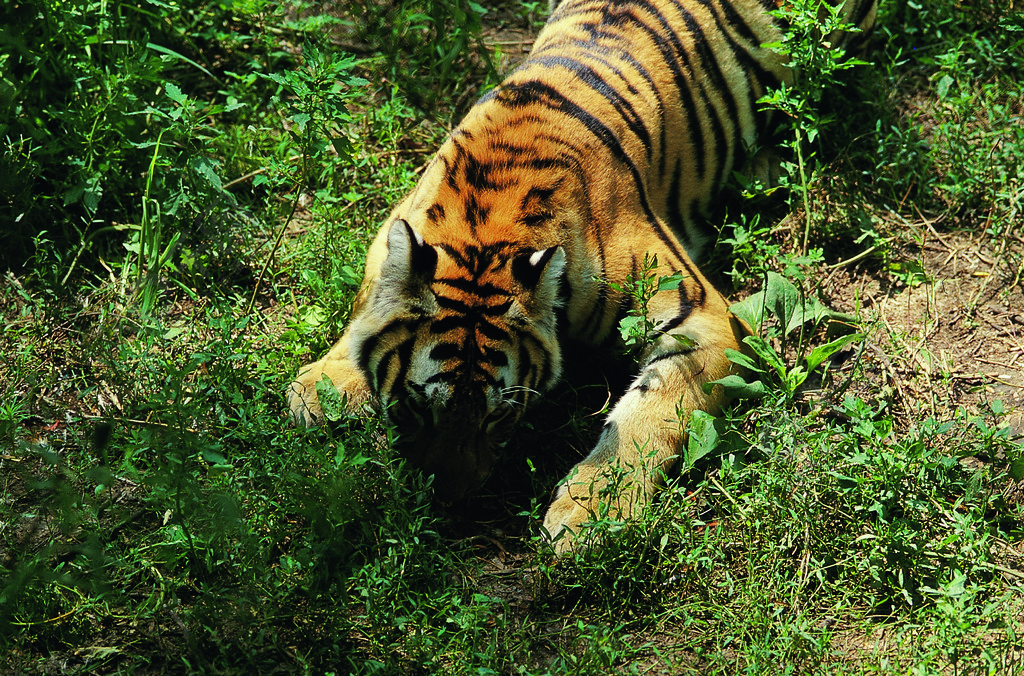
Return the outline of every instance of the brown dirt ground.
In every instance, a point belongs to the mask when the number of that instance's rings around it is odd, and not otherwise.
[[[866,326],[871,328],[865,377],[878,376],[893,390],[893,402],[910,422],[928,416],[949,420],[957,406],[979,411],[998,398],[1009,412],[1005,419],[1017,437],[1024,433],[1024,294],[1022,290],[1024,240],[1015,235],[994,243],[991,238],[961,231],[940,233],[927,222],[907,225],[896,248],[901,259],[918,261],[930,282],[913,285],[884,286],[887,282],[859,268],[834,270],[822,285],[835,309],[855,313],[857,301]]]

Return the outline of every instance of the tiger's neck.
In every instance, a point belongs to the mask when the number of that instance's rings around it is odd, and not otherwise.
[[[418,185],[392,216],[407,219],[429,243],[457,247],[464,245],[477,246],[515,242],[524,250],[536,250],[558,245],[572,247],[566,235],[584,221],[587,210],[587,182],[591,180],[581,152],[564,134],[552,135],[550,125],[539,119],[535,111],[512,110],[486,98],[470,112],[428,165]]]

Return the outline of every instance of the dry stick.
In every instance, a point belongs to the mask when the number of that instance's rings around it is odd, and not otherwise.
[[[826,266],[827,269],[831,269],[833,270],[841,268],[857,261],[869,255],[877,249],[878,249],[878,245],[874,245],[852,257],[836,263]]]
[[[188,427],[178,427],[162,422],[120,417],[106,416],[99,416],[86,414],[80,417],[84,420],[95,420],[112,422],[153,427],[158,427],[168,429],[179,429],[194,434],[198,434],[199,430]]]
[[[264,262],[262,266],[254,287],[253,292],[246,313],[247,316],[251,314],[254,306],[257,294],[270,263],[280,246],[288,226],[292,221],[297,210],[300,199],[303,193],[301,189],[296,191],[296,195],[293,201],[291,210],[288,217],[279,230],[271,250]]]
[[[265,173],[268,169],[267,167],[263,167],[228,182],[222,188],[226,190],[238,184],[248,180],[260,174]],[[295,155],[286,159],[289,163],[301,159],[302,155]]]
[[[744,519],[749,520],[750,518],[745,509],[740,504],[729,492],[724,486],[716,480],[714,476],[709,474],[708,477],[712,484],[733,504],[743,517]]]
[[[258,175],[267,171],[267,167],[263,167],[233,180],[223,185],[223,189],[226,190],[231,188],[238,184],[248,180]]]

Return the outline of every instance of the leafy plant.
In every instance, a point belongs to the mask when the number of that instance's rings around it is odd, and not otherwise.
[[[489,13],[486,7],[470,0],[417,2],[412,0],[401,0],[396,3],[383,4],[366,0],[358,0],[351,4],[349,19],[356,37],[379,51],[389,78],[413,105],[434,115],[442,99],[458,94],[460,98],[452,113],[459,116],[474,99],[466,86],[468,82],[479,82],[484,79],[496,80],[496,72],[480,35],[481,17]],[[471,55],[476,61],[477,78],[466,77]]]
[[[626,315],[619,323],[619,329],[624,348],[628,352],[638,352],[644,349],[659,336],[665,335],[648,316],[650,302],[659,291],[677,290],[684,277],[681,272],[663,276],[657,276],[658,263],[657,257],[645,254],[637,275],[629,274],[623,284],[608,282],[609,288],[630,298],[631,303]],[[672,335],[673,339],[681,343],[689,340],[683,335]]]
[[[788,65],[797,72],[795,83],[792,87],[783,86],[770,92],[760,99],[760,103],[783,112],[792,135],[786,143],[794,152],[796,159],[794,187],[800,196],[804,211],[804,228],[801,251],[807,252],[813,216],[810,194],[811,178],[808,164],[815,154],[806,155],[807,145],[815,143],[820,133],[833,121],[831,117],[822,113],[821,101],[828,89],[837,83],[838,73],[859,65],[866,65],[865,61],[848,57],[841,45],[832,44],[834,36],[856,30],[856,26],[846,23],[842,15],[843,4],[834,5],[823,0],[796,0],[770,12],[786,23],[787,29],[781,41],[764,46],[789,58]]]
[[[327,147],[333,148],[342,162],[350,158],[350,142],[341,130],[342,126],[351,120],[347,105],[358,93],[358,89],[367,84],[366,80],[350,73],[356,63],[354,58],[345,56],[337,58],[314,49],[307,50],[305,67],[286,73],[273,73],[263,76],[281,86],[277,98],[290,98],[288,120],[294,127],[286,130],[299,147],[300,155],[299,175],[293,179],[297,186],[288,217],[281,225],[270,252],[258,276],[249,304],[249,312],[253,308],[261,284],[271,260],[278,250],[285,233],[296,213],[301,199],[314,179],[314,168],[326,165]],[[265,173],[254,178],[257,186],[271,181]]]
[[[405,470],[378,415],[302,433],[288,426],[283,394],[296,367],[324,348],[345,322],[379,217],[417,182],[418,169],[446,132],[402,93],[422,86],[419,104],[452,119],[479,91],[464,83],[483,82],[480,36],[515,30],[537,8],[489,5],[479,33],[430,3],[351,3],[325,18],[315,6],[253,0],[239,3],[40,3],[5,5],[0,39],[0,654],[8,672],[47,673],[990,673],[1013,671],[1019,657],[1023,455],[1015,389],[988,364],[921,381],[920,366],[884,339],[844,364],[840,390],[821,406],[794,406],[822,328],[843,320],[820,314],[812,290],[828,267],[828,293],[860,289],[874,297],[864,315],[917,296],[888,278],[916,279],[901,250],[935,277],[954,278],[959,332],[943,350],[986,350],[1009,340],[1009,355],[979,351],[988,361],[1012,364],[1022,249],[1019,241],[1021,22],[999,0],[881,3],[877,66],[859,71],[849,97],[824,95],[821,114],[836,116],[804,154],[816,231],[804,255],[786,239],[789,228],[775,209],[749,206],[733,216],[736,280],[765,279],[763,298],[748,308],[765,348],[746,351],[749,387],[766,395],[711,419],[702,413],[664,422],[688,427],[680,474],[629,524],[599,511],[591,521],[602,546],[573,557],[550,557],[535,530],[553,487],[601,432],[601,415],[618,376],[566,383],[531,414],[483,492],[463,505],[438,505],[429,500],[429,477]],[[662,282],[651,262],[621,292],[634,301],[634,350],[662,337],[639,318]],[[852,256],[837,264],[830,257],[851,242],[884,256]],[[431,65],[467,37],[464,47],[436,81]],[[303,194],[279,248],[269,251],[298,193]],[[797,287],[767,293],[769,270]],[[971,265],[935,266],[945,255],[970,256]],[[263,262],[258,311],[246,313]],[[957,408],[998,392],[1007,401]],[[929,322],[925,338],[953,322]]]
[[[801,294],[793,284],[777,273],[768,272],[763,290],[730,307],[730,311],[754,330],[754,334],[745,337],[743,341],[758,359],[760,363],[747,354],[727,349],[727,356],[734,362],[748,371],[773,378],[780,388],[785,400],[791,402],[810,374],[848,344],[866,338],[864,333],[850,333],[813,348],[798,358],[798,363],[789,365],[786,359],[788,337],[798,331],[802,337],[804,325],[809,324],[815,327],[825,320],[852,322],[854,318],[829,310],[815,298]],[[763,389],[739,376],[734,375],[705,385],[705,390],[717,384],[724,386],[729,396],[749,398],[763,394]],[[771,337],[777,338],[781,346],[778,350],[772,346]],[[797,342],[797,350],[802,351],[802,339]],[[760,382],[755,375],[755,382]]]

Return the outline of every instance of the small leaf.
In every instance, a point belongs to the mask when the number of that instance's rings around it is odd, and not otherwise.
[[[175,102],[182,106],[186,105],[188,98],[177,85],[171,82],[167,82],[165,85],[165,89],[167,96]]]
[[[227,465],[227,460],[224,455],[215,451],[207,449],[205,449],[200,452],[204,460],[212,464],[219,465]]]
[[[677,290],[684,276],[680,271],[676,273],[671,275],[661,277],[658,281],[657,288],[658,291],[669,290]]]
[[[950,86],[954,84],[954,80],[950,75],[946,74],[939,81],[936,88],[936,92],[939,99],[945,99],[948,93]]]
[[[351,148],[351,144],[347,138],[339,135],[340,136],[335,136],[331,139],[331,143],[338,156],[344,158],[348,158],[351,154],[350,150]]]
[[[342,419],[346,413],[345,399],[327,375],[323,374],[321,380],[316,383],[316,393],[323,413],[326,419],[333,422]]]
[[[953,578],[943,590],[948,597],[958,597],[963,595],[965,591],[967,576],[960,571],[955,571]]]
[[[1024,477],[1024,458],[1019,458],[1010,465],[1009,471],[1010,477],[1016,481],[1021,481]]]
[[[763,361],[771,367],[781,376],[785,373],[785,367],[780,357],[766,341],[758,336],[747,336],[743,340],[757,355]]]

